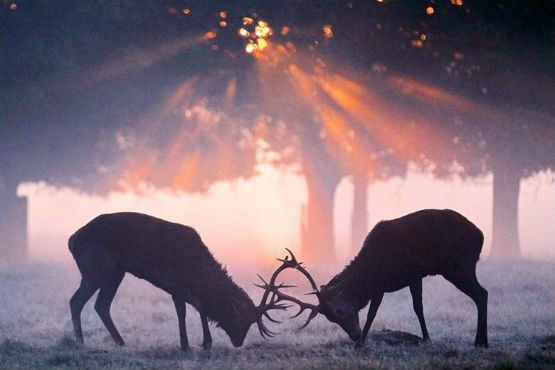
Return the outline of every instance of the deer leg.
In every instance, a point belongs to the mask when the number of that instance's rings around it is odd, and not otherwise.
[[[418,279],[418,280],[409,285],[410,291],[412,296],[413,304],[413,308],[416,314],[419,321],[422,333],[423,339],[425,341],[429,341],[430,339],[426,326],[423,312],[422,295],[422,279]]]
[[[359,341],[356,346],[361,346],[365,341],[369,331],[372,323],[376,315],[378,309],[382,301],[384,293],[382,292],[371,298],[371,303],[367,315],[367,319],[364,327]]]
[[[172,298],[174,303],[178,318],[179,328],[180,339],[181,349],[188,352],[189,348],[188,339],[186,329],[186,324],[185,320],[186,316],[186,307],[185,300],[177,297],[172,295]]]
[[[123,271],[117,273],[107,281],[101,285],[100,290],[95,305],[95,309],[107,329],[115,342],[119,345],[124,345],[124,342],[122,338],[114,324],[110,314],[110,307],[117,290],[125,274]]]
[[[203,341],[202,345],[203,349],[208,350],[211,348],[212,343],[212,339],[208,323],[207,317],[203,311],[199,311],[200,316],[202,325],[203,333]]]
[[[99,287],[99,286],[89,281],[82,279],[79,287],[70,300],[70,307],[75,336],[77,341],[84,344],[81,322],[81,313],[84,306],[88,300],[89,300]]]
[[[487,327],[487,308],[488,294],[487,290],[480,285],[475,274],[475,268],[471,271],[449,273],[445,278],[456,286],[460,290],[472,299],[475,303],[477,307],[478,318],[477,319],[477,329],[475,341],[475,346],[488,348]]]

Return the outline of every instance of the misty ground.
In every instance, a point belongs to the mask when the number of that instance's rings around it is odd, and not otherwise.
[[[364,369],[457,369],[480,368],[512,369],[516,368],[553,369],[555,352],[555,264],[548,262],[483,260],[478,263],[478,278],[489,291],[489,349],[475,349],[473,344],[476,327],[476,311],[473,302],[440,277],[429,277],[424,280],[424,309],[432,343],[421,343],[418,322],[413,311],[408,289],[386,295],[373,325],[370,337],[363,349],[356,350],[339,327],[318,316],[303,332],[295,330],[305,321],[301,318],[271,327],[282,333],[266,341],[260,337],[255,326],[251,327],[243,347],[235,349],[223,331],[212,324],[213,348],[209,351],[201,350],[202,332],[197,312],[188,305],[187,327],[192,351],[187,354],[179,350],[177,320],[169,295],[127,274],[112,305],[112,316],[126,342],[124,347],[116,346],[93,309],[95,296],[86,305],[82,315],[86,347],[81,347],[74,342],[68,302],[79,282],[79,274],[75,266],[35,264],[0,267],[0,369],[37,369],[72,368],[95,369],[157,369],[174,368],[241,369],[245,368],[284,369],[309,368]],[[235,279],[257,302],[261,294],[249,284],[256,279],[255,271],[232,271]],[[330,279],[331,271],[316,276],[322,283]],[[365,308],[360,314],[363,323],[367,312]],[[304,290],[291,292],[300,297]]]

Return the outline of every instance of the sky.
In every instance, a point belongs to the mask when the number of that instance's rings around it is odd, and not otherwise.
[[[193,195],[145,186],[134,192],[111,192],[105,197],[93,196],[69,187],[57,188],[44,182],[20,184],[18,194],[29,198],[29,255],[32,261],[67,263],[73,261],[67,249],[67,238],[77,229],[99,214],[123,211],[138,211],[194,227],[200,234],[205,243],[220,261],[229,262],[239,259],[248,262],[263,262],[282,255],[285,247],[298,251],[301,210],[307,196],[303,178],[267,165],[259,165],[259,175],[248,180],[224,181],[216,182],[205,195]],[[459,178],[440,180],[412,170],[407,177],[374,182],[369,185],[368,205],[369,215],[368,231],[380,220],[395,218],[423,208],[451,208],[463,214],[477,225],[486,235],[482,257],[488,255],[491,242],[492,176],[465,181]],[[525,258],[554,260],[555,256],[555,190],[552,173],[541,173],[522,182],[519,203],[519,222],[522,253]],[[340,262],[347,262],[355,253],[350,246],[350,220],[352,208],[352,184],[350,178],[344,178],[338,187],[335,202],[335,236],[337,257]]]

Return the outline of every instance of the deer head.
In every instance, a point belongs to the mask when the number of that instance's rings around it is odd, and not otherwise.
[[[319,300],[319,313],[323,314],[329,321],[336,323],[344,330],[353,341],[359,341],[361,333],[358,314],[359,308],[355,305],[347,290],[340,286],[330,285],[322,285],[320,290],[317,295]]]

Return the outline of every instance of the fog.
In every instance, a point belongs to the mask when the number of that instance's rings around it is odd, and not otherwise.
[[[441,277],[425,278],[423,284],[423,304],[431,342],[421,343],[418,321],[413,311],[408,289],[385,295],[365,346],[357,350],[340,327],[319,315],[302,331],[297,330],[308,314],[295,319],[288,319],[297,309],[272,315],[285,323],[268,325],[280,334],[268,340],[263,340],[252,326],[242,348],[233,348],[228,337],[222,329],[210,323],[214,347],[208,352],[201,349],[202,331],[198,314],[191,306],[187,311],[187,328],[191,349],[188,354],[180,350],[177,321],[171,297],[165,292],[127,274],[116,296],[111,309],[113,319],[126,343],[124,347],[116,346],[93,308],[95,297],[83,308],[82,317],[85,346],[79,346],[74,340],[68,302],[79,283],[79,273],[75,267],[40,263],[0,267],[0,368],[13,369],[85,368],[92,369],[221,369],[225,368],[244,369],[346,369],[420,369],[424,368],[459,369],[465,368],[480,369],[507,368],[529,369],[552,368],[555,344],[553,335],[555,295],[554,263],[517,260],[510,262],[485,259],[477,264],[478,279],[489,291],[488,317],[490,349],[475,348],[473,344],[476,327],[476,311],[473,302]],[[234,280],[258,303],[260,292],[250,284],[258,271],[267,277],[270,272],[243,267],[233,269]],[[314,278],[319,282],[330,277],[331,270]],[[366,312],[364,308],[360,313],[360,322],[364,323]],[[306,289],[295,289],[294,294],[300,297]],[[285,274],[281,277],[287,282],[295,281]]]
[[[553,369],[555,354],[555,160],[554,2],[530,1],[361,1],[189,1],[185,0],[39,1],[4,0],[0,5],[0,349],[0,369],[156,369],[181,368],[350,369]],[[463,284],[470,279],[448,251],[441,255],[442,273],[461,276],[454,283],[470,295],[466,296],[439,275],[423,279],[423,305],[432,342],[423,343],[408,288],[385,296],[365,346],[357,350],[339,327],[320,315],[303,331],[297,330],[308,314],[289,320],[292,311],[275,313],[282,325],[267,324],[281,335],[264,341],[252,325],[242,348],[233,348],[223,328],[228,324],[210,322],[214,340],[211,352],[200,349],[201,327],[198,313],[188,305],[187,325],[192,351],[181,352],[174,303],[168,293],[127,273],[112,305],[112,316],[127,345],[116,347],[94,308],[94,295],[82,312],[85,346],[77,342],[68,302],[82,279],[67,246],[68,237],[100,213],[137,211],[193,227],[236,283],[258,304],[262,292],[252,285],[257,273],[268,278],[289,247],[320,284],[325,284],[358,252],[362,239],[380,219],[393,219],[424,208],[450,208],[464,215],[481,229],[486,237],[476,272],[482,288]],[[206,299],[184,281],[174,293],[176,300],[186,297],[203,308],[217,305],[227,319],[249,323],[263,312],[240,294],[227,295],[209,284],[219,281],[206,264],[198,263],[197,279]],[[303,296],[311,287],[296,270],[280,275],[283,282],[301,285],[288,291],[333,311],[333,305],[322,295]],[[474,348],[477,306],[469,297],[479,301],[482,338],[486,297],[490,348]],[[338,294],[355,297],[384,288],[365,281],[365,286]],[[102,281],[99,312],[115,281]],[[96,278],[108,263],[97,257],[92,265]],[[159,274],[175,283],[183,268]],[[237,317],[237,296],[249,313]],[[393,274],[406,272],[396,265],[387,270]],[[85,288],[72,303],[74,318],[79,299]],[[361,309],[358,316],[363,323],[367,310]],[[418,282],[409,278],[413,292]]]
[[[67,247],[67,239],[77,229],[99,214],[122,211],[138,211],[194,227],[214,254],[226,263],[241,260],[246,263],[260,263],[265,265],[283,254],[285,246],[298,251],[300,247],[299,232],[302,205],[306,203],[305,183],[302,177],[261,164],[258,168],[259,175],[248,180],[222,181],[215,183],[206,194],[188,194],[167,189],[158,189],[144,185],[136,192],[111,192],[105,197],[91,195],[69,187],[57,188],[44,182],[20,184],[18,193],[29,198],[29,256],[31,261],[67,263],[73,261]],[[455,177],[449,180],[440,180],[417,171],[410,171],[407,177],[373,182],[369,185],[367,207],[369,214],[368,232],[379,220],[395,218],[416,210],[427,208],[450,208],[458,211],[475,223],[486,234],[482,257],[488,257],[491,245],[492,209],[492,176],[469,180]],[[555,259],[555,193],[552,173],[543,172],[522,181],[519,202],[519,223],[522,254],[524,258],[551,260]],[[350,224],[352,210],[353,188],[351,178],[344,178],[337,188],[334,213],[336,254],[339,264],[348,261],[355,253],[351,248]]]

